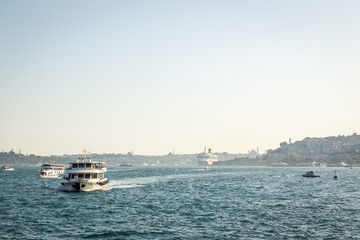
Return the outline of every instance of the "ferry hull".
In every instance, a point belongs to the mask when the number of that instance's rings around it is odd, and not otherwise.
[[[94,182],[86,181],[65,181],[61,183],[60,190],[67,191],[74,191],[78,192],[83,191],[94,191],[103,189],[108,183],[109,181],[107,178],[102,180]]]
[[[209,159],[205,160],[198,160],[199,167],[200,166],[211,166],[213,163],[219,161],[216,159]]]
[[[212,162],[208,161],[204,160],[206,161],[198,161],[199,166],[208,166],[212,165]]]
[[[59,178],[59,175],[53,176],[40,176],[42,175],[38,176],[38,178],[44,179],[55,178]]]
[[[45,178],[43,179],[50,178],[59,178],[59,175],[64,173],[64,171],[58,172],[53,171],[49,171],[41,172],[40,170],[39,178]]]

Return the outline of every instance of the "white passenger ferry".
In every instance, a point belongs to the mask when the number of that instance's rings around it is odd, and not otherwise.
[[[105,162],[98,162],[92,161],[90,157],[86,156],[85,151],[83,157],[79,157],[77,161],[69,163],[69,167],[66,171],[66,175],[63,180],[61,184],[61,190],[68,191],[91,191],[98,190],[104,187],[110,181],[103,175],[106,171],[106,166]]]
[[[41,178],[55,178],[59,177],[59,174],[64,174],[65,172],[65,167],[64,165],[56,164],[52,164],[46,163],[42,165],[39,171],[40,175],[38,176]]]
[[[214,154],[212,154],[211,149],[208,149],[208,152],[206,152],[206,146],[204,149],[204,152],[198,155],[197,154],[198,162],[199,166],[209,166],[213,164],[213,163],[218,161],[218,156]]]

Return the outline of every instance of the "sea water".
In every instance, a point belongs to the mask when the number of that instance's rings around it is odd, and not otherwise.
[[[37,179],[37,167],[17,167],[11,172],[0,171],[0,239],[311,239],[360,239],[360,168],[281,168],[259,167],[212,167],[208,170],[198,167],[129,167],[109,166],[107,174],[110,182],[105,190],[90,192],[64,192],[56,190],[62,179]],[[300,175],[309,170],[313,170],[321,178],[304,178]],[[338,179],[333,178],[335,169]]]

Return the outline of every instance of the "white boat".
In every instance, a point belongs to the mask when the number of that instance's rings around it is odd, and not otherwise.
[[[121,163],[120,166],[123,167],[129,167],[134,166],[132,164],[128,163]]]
[[[320,163],[320,167],[327,167],[327,163]]]
[[[212,154],[211,149],[208,149],[208,152],[206,152],[206,146],[201,154],[197,155],[198,161],[199,166],[209,166],[213,164],[213,163],[218,161],[218,156],[214,154]]]
[[[342,161],[341,164],[341,166],[346,167],[351,167],[351,166]]]
[[[266,165],[269,167],[285,167],[289,166],[289,164],[282,162],[280,163],[276,163]]]
[[[109,181],[104,175],[106,171],[106,162],[98,162],[92,161],[90,157],[86,156],[84,151],[84,155],[74,162],[69,162],[69,168],[66,170],[64,179],[61,184],[60,189],[66,191],[90,191],[99,190],[103,188]]]
[[[15,168],[10,168],[4,165],[2,168],[3,171],[13,171],[14,169]]]
[[[55,178],[59,177],[59,174],[64,174],[65,172],[65,167],[64,165],[56,164],[52,164],[46,163],[42,165],[39,171],[40,175],[38,176],[41,178]]]

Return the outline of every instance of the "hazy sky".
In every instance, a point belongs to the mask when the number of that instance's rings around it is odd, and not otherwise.
[[[43,155],[71,153],[80,153],[85,148],[94,153],[126,153],[133,150],[135,154],[166,154],[173,150],[177,153],[200,153],[205,145],[218,152],[244,153],[259,146],[260,151],[278,148],[280,141],[301,140],[306,137],[322,137],[360,133],[360,1],[329,0],[273,1],[265,0],[207,1],[133,1],[32,1],[2,0],[0,7],[0,150],[13,150]]]

